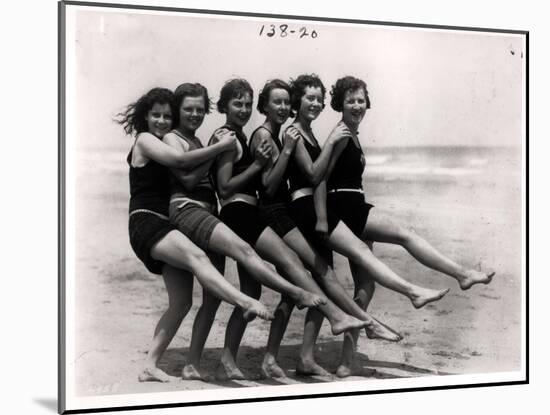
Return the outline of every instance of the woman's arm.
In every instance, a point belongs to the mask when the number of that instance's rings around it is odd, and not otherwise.
[[[225,135],[214,145],[199,149],[189,151],[185,151],[181,145],[179,137],[173,133],[166,134],[163,139],[164,143],[160,142],[157,138],[147,132],[140,135],[138,142],[142,141],[142,150],[144,155],[168,167],[177,168],[181,168],[189,170],[209,160],[213,159],[221,153],[234,148],[236,138],[232,135]],[[147,133],[147,137],[142,135]]]
[[[187,190],[193,190],[196,186],[208,173],[212,165],[214,158],[209,160],[189,171],[187,171],[180,169],[171,168],[172,173],[178,180],[183,186]]]
[[[326,202],[327,200],[327,181],[337,161],[350,138],[344,138],[337,143],[334,147],[332,153],[326,173],[324,177],[316,187],[314,193],[314,207],[317,219],[315,229],[316,232],[323,238],[328,237],[328,226]]]
[[[349,139],[352,139],[346,137],[340,141],[334,146],[324,179],[327,180],[330,176],[334,168],[334,167],[340,156],[347,144]]]
[[[314,208],[316,215],[317,220],[316,223],[315,230],[324,240],[328,235],[328,228],[327,211],[326,204],[327,198],[326,185],[326,181],[324,178],[316,187],[314,193]]]
[[[216,172],[218,192],[222,199],[227,199],[236,193],[241,189],[256,175],[261,172],[271,153],[263,148],[260,147],[255,150],[255,160],[247,169],[238,175],[233,176],[233,168],[234,152],[224,152],[218,159]]]
[[[313,162],[303,143],[303,137],[297,142],[294,154],[295,160],[302,171],[314,187],[319,184],[319,183],[326,174],[328,166],[334,147],[338,142],[346,137],[351,135],[351,133],[343,123],[338,123],[329,136],[318,158]]]
[[[296,144],[297,139],[297,138],[292,138],[284,140],[283,148],[278,157],[274,164],[271,157],[264,167],[262,174],[262,183],[268,195],[273,196],[281,183],[289,161]],[[273,149],[274,144],[268,132],[259,129],[253,136],[251,142],[251,151],[254,152],[255,148],[264,140],[268,142]]]

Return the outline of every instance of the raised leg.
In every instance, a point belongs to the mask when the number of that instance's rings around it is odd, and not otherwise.
[[[265,260],[273,263],[281,273],[295,284],[301,287],[309,293],[313,293],[323,301],[318,304],[318,309],[327,317],[330,323],[334,335],[339,334],[354,327],[361,327],[362,321],[345,314],[333,302],[328,300],[319,286],[304,267],[297,254],[268,227],[260,237],[255,247]]]
[[[431,302],[441,299],[449,290],[434,290],[421,287],[413,284],[405,280],[395,273],[388,267],[374,256],[368,247],[351,232],[344,223],[340,221],[328,239],[329,246],[337,252],[345,256],[370,275],[375,281],[392,290],[400,293],[408,297],[411,301],[415,308],[419,308]]]
[[[472,269],[466,269],[441,253],[423,238],[410,229],[401,226],[394,222],[381,212],[376,209],[372,209],[363,234],[376,241],[390,243],[399,245],[406,249],[411,255],[421,263],[433,269],[441,272],[456,279],[462,289],[467,290],[475,284],[487,284],[491,282],[494,272],[486,273]]]
[[[152,247],[151,252],[152,257],[162,261],[176,268],[189,271],[196,276],[202,286],[207,289],[215,296],[222,300],[234,305],[238,306],[248,313],[255,315],[263,319],[269,320],[273,318],[272,314],[268,311],[266,307],[257,301],[245,295],[226,280],[223,277],[212,264],[204,252],[190,241],[184,234],[178,231],[173,231],[169,233]]]
[[[355,317],[363,320],[365,315],[356,304],[338,279],[334,271],[323,257],[305,238],[299,230],[296,228],[285,235],[284,241],[293,249],[311,272],[316,281],[333,302],[345,312]]]
[[[272,269],[262,260],[251,246],[240,238],[228,227],[225,224],[221,223],[215,227],[210,239],[210,250],[232,258],[246,270],[250,276],[254,278],[259,282],[279,292],[288,296],[296,302],[296,305],[303,307],[316,307],[319,303],[319,298],[290,283],[278,274]]]

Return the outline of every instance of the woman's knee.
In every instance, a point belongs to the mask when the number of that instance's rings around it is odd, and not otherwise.
[[[212,264],[206,253],[198,247],[195,246],[190,249],[187,249],[185,256],[193,271],[197,268],[201,269],[207,266],[212,266]]]
[[[397,226],[396,224],[394,231],[394,235],[395,243],[399,245],[405,246],[409,244],[416,236],[416,234],[412,229],[402,226]]]
[[[251,245],[244,241],[240,239],[236,239],[232,244],[232,248],[234,253],[236,257],[236,259],[245,258],[249,258],[257,255],[256,251],[253,249]]]

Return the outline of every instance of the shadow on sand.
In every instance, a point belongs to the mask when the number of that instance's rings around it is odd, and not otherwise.
[[[225,387],[242,387],[256,384],[265,385],[274,385],[302,383],[320,383],[341,380],[334,375],[329,376],[304,376],[296,375],[296,363],[298,359],[301,345],[281,345],[278,360],[280,367],[287,373],[288,379],[265,379],[260,371],[265,348],[256,348],[245,345],[240,347],[237,362],[246,380],[220,380],[215,377],[222,351],[222,348],[206,348],[203,353],[201,364],[201,372],[206,382]],[[415,377],[425,375],[445,375],[450,374],[425,368],[417,367],[399,362],[392,362],[376,360],[369,360],[365,354],[357,352],[352,376],[379,379]],[[342,341],[329,341],[316,344],[316,362],[332,374],[334,374],[337,368],[342,345]],[[189,348],[173,348],[167,350],[160,363],[159,367],[170,375],[180,377]]]

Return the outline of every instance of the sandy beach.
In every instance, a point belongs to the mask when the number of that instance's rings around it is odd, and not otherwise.
[[[400,247],[376,244],[374,251],[378,257],[406,279],[426,287],[452,289],[444,299],[418,310],[404,297],[379,286],[369,309],[372,314],[404,335],[400,343],[368,340],[363,333],[359,340],[355,375],[345,379],[295,377],[295,366],[301,341],[305,311],[295,311],[283,340],[279,361],[290,377],[280,380],[261,379],[260,368],[270,323],[257,319],[248,326],[238,357],[238,363],[248,380],[236,382],[219,382],[213,376],[222,350],[225,327],[232,309],[227,303],[221,306],[204,350],[202,370],[209,378],[205,381],[180,381],[167,384],[138,382],[137,377],[156,323],[168,302],[161,277],[149,274],[130,249],[127,233],[128,178],[124,163],[124,151],[106,153],[100,168],[91,168],[96,161],[89,152],[80,164],[77,180],[76,275],[76,297],[75,356],[76,392],[79,396],[321,382],[332,382],[434,375],[485,373],[519,370],[521,362],[521,200],[519,172],[485,166],[483,171],[470,174],[411,175],[393,174],[372,164],[365,182],[369,201],[401,223],[407,224],[449,256],[467,266],[494,269],[497,273],[492,283],[462,292],[454,280],[422,266]],[[161,362],[161,368],[173,376],[180,376],[190,341],[191,327],[201,300],[201,287],[195,282],[193,306]],[[343,336],[333,337],[326,322],[318,339],[316,355],[319,363],[332,373],[336,369]],[[347,263],[342,257],[336,256],[336,272],[343,283],[352,293],[352,283]],[[264,287],[261,300],[273,310],[280,295]],[[235,263],[228,260],[225,278],[237,285]]]

